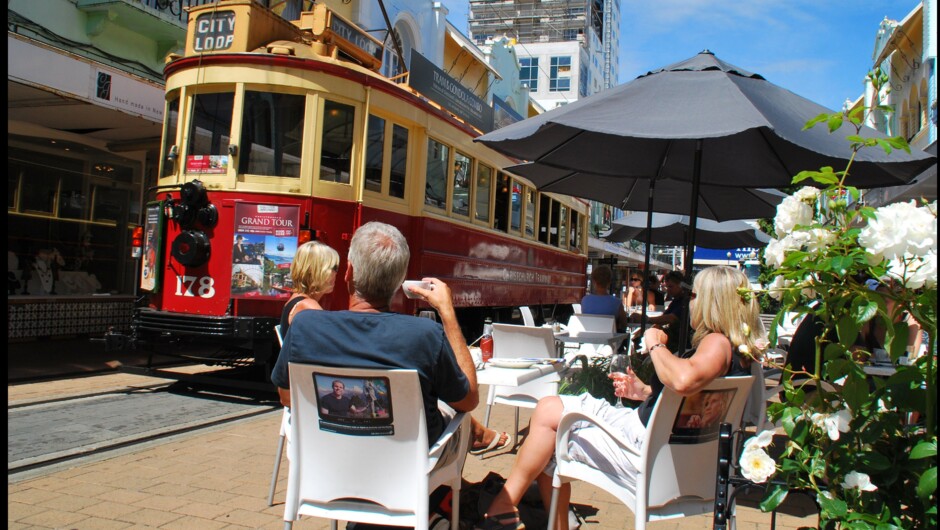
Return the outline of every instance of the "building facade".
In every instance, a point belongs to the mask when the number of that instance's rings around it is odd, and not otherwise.
[[[885,76],[888,80],[877,94],[870,80],[866,80],[866,89],[861,101],[869,109],[879,104],[890,106],[894,110],[888,114],[877,110],[867,114],[867,124],[891,136],[904,136],[912,147],[936,155],[937,143],[937,0],[927,0],[920,3],[900,21],[884,18],[875,36],[872,57],[872,70]],[[936,178],[936,164],[916,178],[910,185],[870,190],[864,197],[868,204],[878,206],[899,201],[924,198],[934,201],[937,197]]]

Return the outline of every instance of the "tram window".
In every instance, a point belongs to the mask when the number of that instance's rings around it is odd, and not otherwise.
[[[513,232],[520,232],[523,193],[524,189],[519,183],[513,180],[511,183],[511,205],[510,228]]]
[[[569,239],[569,246],[571,250],[576,251],[580,250],[581,246],[581,235],[584,218],[582,214],[572,211],[571,218],[571,235]]]
[[[407,158],[409,135],[408,128],[393,124],[392,130],[391,163],[390,176],[389,195],[398,198],[404,198],[405,194],[405,186],[407,167]]]
[[[549,244],[553,246],[558,246],[558,240],[559,236],[558,232],[560,213],[560,202],[552,200],[552,204],[549,229]]]
[[[561,204],[559,211],[559,248],[566,248],[568,241],[568,208]]]
[[[525,236],[530,237],[534,237],[535,215],[535,191],[526,187],[525,196]]]
[[[189,156],[200,155],[209,157],[207,166],[195,160],[191,163],[187,160],[187,171],[210,173],[222,173],[228,162],[228,148],[230,141],[234,93],[225,93],[198,94],[193,97],[193,112],[189,134]]]
[[[177,132],[179,113],[179,97],[177,93],[172,99],[167,102],[166,119],[164,134],[165,139],[163,157],[163,176],[169,176],[174,174],[175,168],[175,160],[169,160],[170,150],[177,146]]]
[[[245,96],[239,158],[239,173],[291,177],[299,178],[302,140],[304,123],[305,96],[251,91],[246,91]]]
[[[508,233],[509,225],[510,190],[511,180],[506,174],[499,173],[497,180],[497,185],[494,204],[494,228]]]
[[[446,195],[447,173],[446,169],[449,158],[449,147],[429,138],[428,144],[425,204],[437,208],[444,209],[446,206]]]
[[[378,192],[382,192],[382,173],[384,162],[385,128],[386,124],[386,120],[370,114],[368,122],[365,171],[365,189],[369,191]]]
[[[354,131],[354,120],[355,110],[352,106],[327,100],[324,104],[320,175],[321,180],[348,184],[350,180],[352,152]]]
[[[470,190],[470,186],[469,177],[471,169],[471,158],[457,152],[454,157],[453,182],[452,213],[463,216],[469,216]]]
[[[540,196],[539,213],[539,217],[538,240],[543,243],[548,244],[549,242],[550,217],[551,209],[551,200],[548,196],[544,194]]]
[[[493,182],[493,169],[482,164],[478,164],[477,169],[476,191],[475,198],[475,219],[484,222],[489,222],[490,214],[490,199]]]

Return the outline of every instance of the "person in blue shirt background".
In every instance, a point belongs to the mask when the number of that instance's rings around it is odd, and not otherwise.
[[[628,319],[620,298],[612,295],[609,290],[612,278],[612,271],[608,265],[598,265],[593,268],[591,274],[591,292],[584,297],[581,302],[581,309],[583,314],[609,315],[615,317],[617,329],[622,331],[626,327]]]

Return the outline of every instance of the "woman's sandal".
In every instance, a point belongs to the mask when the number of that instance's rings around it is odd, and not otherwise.
[[[475,526],[475,530],[525,530],[525,526],[522,522],[519,512],[508,512],[505,513],[488,516]]]
[[[487,446],[469,450],[470,455],[481,455],[490,452],[504,449],[510,446],[512,442],[512,439],[508,432],[497,432],[492,441]],[[501,443],[501,439],[506,441]]]

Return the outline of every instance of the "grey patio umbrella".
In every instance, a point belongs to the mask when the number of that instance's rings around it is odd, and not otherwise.
[[[689,217],[684,215],[653,213],[651,226],[647,226],[648,221],[646,212],[639,212],[614,220],[612,230],[603,237],[609,241],[618,242],[652,239],[653,243],[661,245],[681,246],[685,244],[689,227]],[[703,247],[720,249],[746,247],[763,247],[771,238],[744,220],[732,220],[721,222],[699,218],[696,224],[696,243]]]
[[[651,209],[648,200],[652,179],[640,178],[628,178],[563,169],[532,162],[506,167],[506,171],[527,179],[540,190],[574,196],[597,201],[628,211],[650,211],[669,214],[685,214],[689,212],[692,193],[692,183],[685,181],[667,180],[656,182],[654,204]],[[777,206],[787,195],[775,189],[700,185],[698,195],[698,218],[720,221],[774,217]]]
[[[649,189],[655,189],[655,181],[666,179],[692,182],[689,213],[691,223],[686,253],[686,276],[691,274],[700,184],[775,188],[789,186],[797,172],[830,166],[840,171],[852,154],[845,136],[856,131],[845,125],[832,135],[822,126],[803,131],[806,121],[831,110],[766,81],[763,77],[725,62],[706,50],[689,59],[646,74],[630,82],[480,136],[476,140],[510,157],[561,168],[603,175],[653,179]],[[919,151],[886,153],[880,149],[865,149],[856,154],[848,184],[864,188],[906,183],[935,162],[935,158]],[[878,131],[866,127],[858,134],[863,137],[884,137]],[[648,201],[652,204],[655,191],[650,192]]]
[[[842,169],[852,153],[845,136],[855,131],[846,126],[831,134],[822,126],[803,131],[806,121],[831,110],[766,81],[763,77],[725,62],[706,50],[689,59],[646,74],[630,82],[486,134],[475,140],[509,156],[545,165],[600,175],[692,182],[689,216],[693,219],[690,233],[694,238],[699,201],[691,199],[698,196],[700,185],[777,188],[791,185],[792,177],[803,170],[815,170],[825,166]],[[860,188],[904,184],[932,164],[936,158],[919,151],[886,153],[880,149],[864,149],[857,154],[848,182]],[[866,127],[858,134],[863,137],[885,137],[880,132]],[[690,254],[686,263],[688,276],[692,266]],[[694,247],[694,241],[687,242],[688,255]]]

